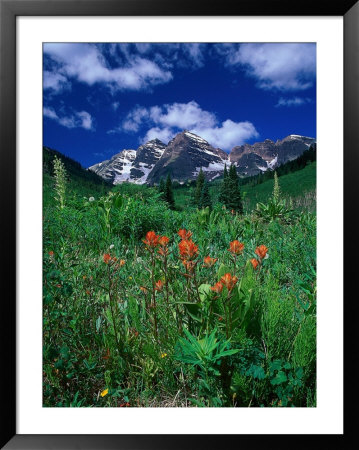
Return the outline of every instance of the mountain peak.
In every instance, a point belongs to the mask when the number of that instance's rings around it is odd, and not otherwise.
[[[251,144],[244,144],[233,148],[229,155],[221,149],[212,147],[206,140],[194,133],[186,129],[179,133],[166,145],[160,139],[155,138],[141,145],[135,150],[124,150],[114,156],[109,160],[103,161],[88,168],[105,179],[115,184],[129,181],[138,184],[146,183],[150,184],[157,183],[163,178],[170,174],[173,180],[181,182],[195,179],[201,168],[209,181],[223,174],[225,164],[234,164],[241,176],[251,176],[267,170],[271,170],[286,162],[297,158],[316,141],[312,138],[293,134],[275,142],[269,139]]]

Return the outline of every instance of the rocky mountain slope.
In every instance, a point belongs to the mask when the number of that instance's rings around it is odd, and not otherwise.
[[[183,132],[175,136],[168,144],[161,158],[153,169],[148,178],[148,183],[157,183],[161,178],[165,178],[169,172],[174,180],[183,181],[196,179],[201,167],[208,179],[212,180],[218,176],[223,172],[225,163],[229,162],[227,153],[222,150],[212,147],[207,141],[196,135],[187,131]]]
[[[246,144],[234,147],[230,153],[229,157],[231,162],[237,165],[239,174],[245,176],[256,175],[261,171],[265,171],[269,169],[273,169],[280,165],[297,158],[315,142],[316,139],[297,135],[290,135],[285,138],[274,142],[268,139],[263,142],[259,142],[252,145]]]
[[[109,160],[93,165],[89,169],[115,185],[127,181],[139,184],[156,184],[170,173],[173,180],[183,182],[196,178],[201,168],[208,180],[212,180],[222,175],[225,165],[235,164],[240,176],[251,176],[274,168],[286,162],[297,158],[315,142],[314,138],[295,135],[291,135],[281,140],[274,141],[267,139],[265,141],[252,144],[246,144],[234,147],[229,154],[218,148],[212,147],[207,141],[191,132],[186,130],[176,135],[167,145],[157,139],[152,140],[141,146],[136,150],[125,150],[115,155]]]

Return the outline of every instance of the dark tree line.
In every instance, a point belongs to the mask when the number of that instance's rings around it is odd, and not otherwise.
[[[168,174],[165,182],[163,178],[160,179],[159,186],[159,192],[163,194],[163,199],[167,202],[171,210],[175,208],[175,204],[173,191],[173,187],[172,180],[170,174]]]
[[[226,165],[224,169],[223,181],[220,190],[219,198],[219,202],[225,205],[229,209],[241,214],[243,213],[243,206],[240,189],[239,183],[239,179],[236,168],[232,163],[228,171]]]

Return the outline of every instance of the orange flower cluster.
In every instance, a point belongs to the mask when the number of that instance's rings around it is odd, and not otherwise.
[[[260,259],[264,259],[268,251],[268,249],[265,245],[261,245],[256,248],[255,252],[259,257]]]
[[[162,280],[158,280],[155,284],[156,285],[155,290],[160,292],[161,291],[163,290],[164,282],[163,284]]]
[[[188,231],[185,229],[180,229],[178,232],[178,234],[181,238],[183,240],[190,240],[192,236],[192,232]]]
[[[226,273],[225,275],[221,277],[220,281],[215,284],[215,285],[211,287],[211,290],[218,294],[222,292],[223,288],[225,286],[230,293],[238,281],[238,277],[234,276],[233,277],[230,273]]]
[[[217,282],[214,286],[211,287],[211,290],[218,294],[222,292],[223,288],[223,284],[221,282]]]
[[[113,264],[117,262],[118,260],[118,258],[117,257],[113,257],[108,253],[107,253],[103,255],[103,260],[105,264]],[[114,266],[116,270],[118,267],[122,267],[125,263],[125,261],[126,260],[122,259]]]
[[[204,258],[204,266],[207,267],[212,267],[218,259],[219,258],[212,258],[209,256],[208,256]]]
[[[116,257],[112,257],[110,254],[107,253],[103,255],[103,260],[105,264],[109,264],[109,263],[117,261],[117,258]]]
[[[233,276],[229,273],[226,273],[225,275],[221,277],[220,281],[228,290],[230,292],[238,281],[238,277],[235,276],[231,277]]]
[[[161,237],[160,237],[158,242],[160,246],[158,253],[162,256],[167,256],[168,254],[168,247],[169,239],[167,236],[163,236]]]
[[[153,231],[149,231],[146,235],[146,239],[144,240],[143,241],[145,245],[146,245],[148,249],[153,249],[158,246],[160,237]]]
[[[243,250],[245,245],[237,240],[233,240],[235,241],[230,242],[230,247],[228,250],[232,253],[236,255],[240,254]]]
[[[182,240],[179,244],[179,248],[181,259],[186,260],[190,260],[188,261],[195,259],[198,255],[198,246],[191,240]]]
[[[250,261],[252,265],[254,270],[256,270],[266,256],[268,251],[268,249],[265,245],[261,245],[256,248],[255,253],[259,258],[259,262],[257,258],[252,258]]]

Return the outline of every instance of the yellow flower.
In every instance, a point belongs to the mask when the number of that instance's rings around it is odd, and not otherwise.
[[[103,397],[107,395],[108,393],[108,389],[106,389],[102,391],[100,395],[102,396],[100,397]]]
[[[167,355],[167,353],[162,353],[161,356],[161,358],[165,358]]]
[[[132,276],[129,276],[128,279],[131,280],[132,280]]]

